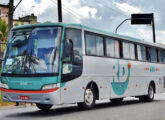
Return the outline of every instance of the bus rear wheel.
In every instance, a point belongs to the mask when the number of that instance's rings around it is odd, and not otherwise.
[[[95,106],[96,96],[95,92],[93,88],[88,88],[85,90],[84,97],[84,102],[78,103],[78,106],[80,109],[87,110],[91,109]]]
[[[45,111],[46,110],[50,110],[50,108],[54,105],[44,104],[36,103],[36,106],[41,110]]]
[[[148,88],[148,94],[144,96],[140,96],[139,99],[140,101],[145,102],[149,102],[153,101],[154,97],[154,86],[151,82]]]

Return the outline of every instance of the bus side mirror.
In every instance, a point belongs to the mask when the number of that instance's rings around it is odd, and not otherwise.
[[[72,63],[73,55],[73,43],[71,39],[66,39],[64,43],[64,48],[63,61],[62,59],[63,63]]]
[[[4,61],[3,57],[5,52],[5,50],[1,56],[3,58],[0,58],[0,62],[3,62]],[[0,42],[0,46],[2,43],[2,45],[6,45],[6,46],[10,43],[6,42]]]

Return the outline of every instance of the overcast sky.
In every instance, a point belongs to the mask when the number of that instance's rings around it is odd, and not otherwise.
[[[124,19],[129,18],[130,18],[132,12],[133,13],[154,13],[155,15],[156,36],[158,44],[159,43],[164,43],[165,45],[165,24],[164,26],[165,16],[164,12],[165,10],[165,0],[158,0],[160,1],[154,0],[62,0],[63,8],[63,22],[68,23],[79,23],[96,28],[110,32],[114,33],[115,29]],[[17,18],[19,16],[23,16],[28,14],[33,13],[38,16],[38,22],[44,22],[46,21],[57,22],[57,0],[23,0],[22,2],[15,12],[15,13],[14,17]],[[132,25],[131,26],[130,21],[128,21],[125,23],[119,28],[118,33],[120,34],[127,35],[148,41],[152,42],[153,41],[152,36],[152,28],[151,26],[143,25]],[[0,3],[8,3],[8,0],[0,0]],[[17,4],[19,0],[15,0],[15,5]]]

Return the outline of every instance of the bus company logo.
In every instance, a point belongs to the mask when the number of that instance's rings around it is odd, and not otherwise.
[[[149,67],[145,67],[144,69],[145,71],[154,72],[159,72],[161,70],[158,68],[156,68],[153,66]]]
[[[117,60],[117,64],[115,65],[113,65],[113,73],[114,71],[113,76],[113,82],[111,82],[112,88],[115,93],[115,94],[119,95],[123,95],[125,92],[128,86],[129,81],[130,77],[130,75],[131,63],[127,61],[122,61],[122,62],[121,64],[119,60]]]

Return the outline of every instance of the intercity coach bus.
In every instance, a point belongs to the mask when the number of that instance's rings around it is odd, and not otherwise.
[[[49,110],[53,105],[62,104],[77,103],[80,108],[85,109],[93,109],[96,100],[110,99],[113,102],[122,102],[123,98],[130,96],[138,97],[142,101],[152,101],[154,98],[154,94],[164,92],[165,88],[165,46],[160,44],[146,42],[142,40],[126,36],[105,32],[100,30],[77,24],[51,23],[43,23],[45,24],[40,24],[20,26],[13,28],[10,33],[2,62],[1,87],[2,97],[3,101],[11,102],[20,102],[35,103],[38,108],[42,110]]]

